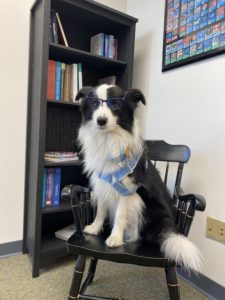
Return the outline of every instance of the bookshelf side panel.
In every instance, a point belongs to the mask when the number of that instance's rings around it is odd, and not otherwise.
[[[43,162],[45,143],[46,109],[47,68],[48,56],[49,34],[50,4],[50,0],[43,0],[38,2],[31,11],[30,50],[29,82],[28,101],[27,137],[26,164],[25,208],[24,235],[24,246],[28,251],[33,261],[33,276],[37,276],[39,265],[40,240],[41,234],[41,198],[42,192]]]

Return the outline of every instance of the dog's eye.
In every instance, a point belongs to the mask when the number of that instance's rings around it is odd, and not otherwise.
[[[97,98],[92,97],[88,97],[87,100],[89,106],[96,109],[97,108],[98,108],[100,104],[100,100]]]
[[[123,99],[124,98],[111,98],[113,99],[108,99],[107,102],[108,107],[112,109],[113,110],[117,110],[121,108],[122,107]]]

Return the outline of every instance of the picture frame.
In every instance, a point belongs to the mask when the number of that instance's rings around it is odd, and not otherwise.
[[[165,0],[164,34],[163,44],[162,72],[185,65],[220,54],[225,53],[225,0]]]

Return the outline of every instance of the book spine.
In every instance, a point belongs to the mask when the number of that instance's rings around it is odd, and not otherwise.
[[[71,67],[71,98],[73,102],[75,102],[75,98],[77,94],[78,90],[78,65],[76,64],[72,64]]]
[[[66,37],[62,24],[61,20],[58,13],[56,13],[57,28],[58,32],[58,39],[59,43],[60,43],[65,46],[67,47],[69,46],[67,41]]]
[[[54,42],[53,33],[52,19],[50,16],[49,29],[49,43],[53,43]]]
[[[105,57],[109,57],[109,42],[110,36],[105,34],[104,49],[104,55]]]
[[[66,64],[65,69],[64,86],[64,93],[63,100],[66,101],[70,101],[71,87],[71,65]]]
[[[45,202],[46,190],[46,168],[44,168],[43,179],[43,183],[42,198],[42,208],[46,207],[45,206]]]
[[[53,39],[54,43],[58,44],[58,34],[57,27],[56,14],[55,10],[51,10],[52,28],[53,26]]]
[[[52,60],[49,60],[48,63],[48,71],[47,88],[47,98],[50,99],[54,99],[55,97],[55,82],[56,66],[56,62]]]
[[[113,59],[117,59],[118,55],[118,39],[114,39],[114,41],[113,45],[114,43],[113,48]]]
[[[63,100],[63,95],[64,97],[63,93],[64,95],[64,86],[65,72],[65,63],[61,63],[61,93],[60,91],[61,96],[61,100]]]
[[[100,33],[100,55],[103,56],[104,56],[105,41],[105,34],[104,33]]]
[[[80,90],[83,86],[82,71],[82,63],[78,63],[78,90]]]
[[[54,169],[52,168],[47,168],[46,175],[46,188],[45,205],[48,206],[52,206],[53,190],[54,171]]]
[[[54,168],[54,175],[53,192],[53,204],[54,208],[55,206],[59,206],[60,202],[60,192],[61,176],[61,168]]]
[[[114,50],[114,37],[115,36],[111,35],[109,37],[109,53],[108,57],[111,58],[113,58]]]
[[[55,85],[55,98],[56,100],[60,100],[61,98],[61,62],[56,62],[56,70]]]

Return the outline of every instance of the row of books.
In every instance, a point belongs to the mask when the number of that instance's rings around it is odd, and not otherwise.
[[[118,39],[114,39],[116,38],[112,35],[105,34],[103,33],[99,33],[91,38],[90,48],[90,52],[93,54],[94,54],[106,57],[113,59],[117,59],[118,47]]]
[[[71,64],[66,64],[62,62],[52,60],[48,60],[48,72],[47,95],[48,99],[56,100],[71,101],[75,101],[75,97],[79,89],[83,87],[82,72],[82,63],[75,64],[77,63]]]
[[[49,207],[55,207],[59,206],[60,202],[60,195],[61,175],[61,168],[44,168],[43,184],[42,201],[42,208]]]
[[[115,38],[114,35],[111,35],[103,33],[99,33],[97,34],[91,38],[90,45],[90,53],[106,57],[113,59],[117,59],[118,47],[118,39]],[[69,47],[68,40],[67,40],[59,14],[53,9],[51,11],[50,23],[49,38],[49,42],[52,43],[64,45],[64,46]]]
[[[49,42],[52,43],[64,45],[64,46],[69,47],[67,39],[63,28],[61,20],[59,15],[56,11],[52,9],[51,12],[50,22],[49,27],[50,25],[49,36]]]
[[[55,162],[59,162],[74,161],[79,160],[79,157],[77,152],[45,152],[44,159],[47,161]]]

